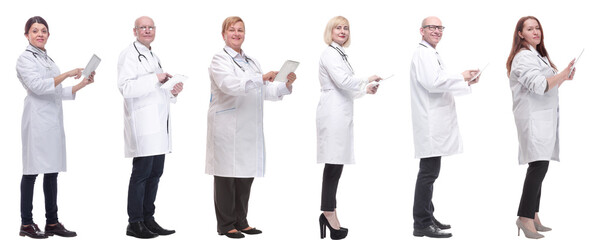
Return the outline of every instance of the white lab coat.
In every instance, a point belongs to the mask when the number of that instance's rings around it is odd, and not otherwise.
[[[328,46],[321,55],[319,65],[319,78],[321,86],[321,95],[316,115],[317,135],[317,163],[342,164],[351,164],[355,163],[354,152],[353,125],[353,103],[354,99],[362,96],[366,93],[367,78],[363,78],[355,77],[353,72],[349,64],[336,49]],[[345,49],[338,44],[332,41],[332,46],[337,48],[345,54]]]
[[[16,67],[18,77],[27,92],[24,102],[24,108],[21,125],[23,174],[28,175],[61,172],[66,171],[66,151],[63,118],[62,100],[73,100],[76,94],[72,94],[72,87],[63,88],[61,84],[54,86],[54,77],[60,75],[60,71],[56,64],[48,57],[47,53],[31,45],[30,44],[18,59]]]
[[[150,156],[170,153],[172,149],[171,144],[171,130],[169,118],[170,102],[176,103],[176,99],[169,90],[161,89],[161,85],[156,74],[163,72],[158,57],[142,44],[136,41],[135,44],[139,52],[145,56],[140,56],[134,47],[133,43],[121,52],[118,63],[118,87],[124,98],[124,132],[125,158],[133,157]]]
[[[559,142],[558,129],[559,121],[558,86],[544,92],[547,86],[547,82],[546,78],[554,76],[556,73],[545,56],[543,59],[533,47],[528,50],[522,50],[515,56],[511,65],[511,70],[509,79],[513,98],[513,111],[518,134],[519,146],[519,163],[524,164],[540,160],[552,160],[559,161]]]
[[[456,154],[462,152],[462,141],[460,136],[455,107],[454,95],[466,94],[470,93],[471,89],[460,73],[453,74],[448,72],[442,60],[436,50],[430,45],[426,41],[422,41],[419,45],[414,53],[411,65],[410,76],[411,102],[413,133],[415,152],[415,158],[424,158],[436,156],[446,156]]]
[[[244,52],[240,55],[232,49],[226,46],[215,54],[209,68],[209,74],[211,82],[211,98],[209,106],[207,121],[207,128],[206,173],[214,176],[247,178],[254,177],[263,177],[265,172],[265,152],[263,126],[263,100],[280,100],[290,92],[282,82],[263,82],[261,69],[257,60],[246,56]],[[245,72],[235,64],[233,58],[243,68]]]

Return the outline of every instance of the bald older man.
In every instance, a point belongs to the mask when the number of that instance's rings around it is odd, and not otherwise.
[[[118,87],[124,98],[124,116],[125,158],[133,157],[133,166],[129,184],[127,209],[129,217],[129,224],[126,231],[126,235],[141,238],[151,238],[161,235],[170,235],[176,231],[163,229],[154,219],[155,207],[154,203],[157,195],[158,185],[164,166],[165,155],[171,151],[170,103],[175,103],[177,95],[183,90],[183,83],[178,83],[171,89],[161,89],[162,84],[168,81],[171,75],[163,71],[161,63],[157,55],[152,52],[150,44],[154,41],[156,30],[155,22],[150,18],[145,16],[137,19],[134,25],[133,32],[136,40],[121,52],[118,63]]]
[[[424,236],[436,238],[447,238],[453,235],[441,230],[450,229],[450,225],[440,223],[434,216],[434,207],[432,201],[433,185],[439,174],[442,156],[448,156],[462,152],[462,144],[459,132],[455,107],[454,95],[471,93],[470,85],[477,83],[478,78],[472,79],[478,70],[468,70],[461,73],[449,73],[435,47],[442,38],[444,27],[438,17],[428,17],[423,20],[420,30],[423,39],[414,53],[411,65],[411,102],[414,144],[415,148],[415,158],[420,158],[420,167],[416,183],[413,209],[414,227],[413,236]]]

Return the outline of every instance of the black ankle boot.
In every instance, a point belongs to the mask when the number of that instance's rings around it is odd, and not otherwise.
[[[161,227],[154,219],[149,219],[151,220],[146,220],[144,221],[144,225],[151,231],[159,235],[169,235],[175,233],[175,230],[168,230]]]
[[[151,231],[146,227],[142,221],[130,223],[127,227],[126,235],[138,238],[144,238],[142,239],[153,238],[159,236],[159,235]]]

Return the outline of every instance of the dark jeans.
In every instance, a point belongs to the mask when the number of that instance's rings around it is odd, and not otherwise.
[[[130,223],[154,219],[155,207],[154,203],[157,195],[158,186],[160,178],[163,174],[165,155],[161,153],[161,155],[138,157],[133,158],[133,166],[129,184],[127,209]]]
[[[420,159],[420,167],[416,182],[414,200],[413,209],[414,229],[422,229],[434,224],[433,223],[433,217],[434,207],[432,202],[433,190],[433,185],[439,175],[441,164],[441,157],[436,157],[424,158]]]
[[[58,223],[58,218],[57,213],[58,209],[57,204],[57,179],[58,173],[46,173],[44,176],[43,188],[45,200],[46,220],[46,224],[54,224]],[[36,175],[23,175],[21,182],[21,213],[22,225],[29,225],[33,223],[32,208],[33,210],[33,197],[35,181],[37,177],[37,173]]]
[[[337,192],[338,183],[342,173],[344,165],[332,164],[325,164],[323,174],[322,188],[321,205],[321,211],[334,211],[337,206],[336,196]]]
[[[217,232],[222,235],[233,229],[241,230],[250,227],[247,220],[248,206],[251,188],[254,178],[238,178],[214,176],[214,200],[217,223]]]
[[[549,161],[536,161],[529,163],[529,165],[524,183],[523,190],[518,211],[518,216],[527,218],[534,219],[535,213],[539,211],[542,183],[544,179],[548,169],[549,165]]]

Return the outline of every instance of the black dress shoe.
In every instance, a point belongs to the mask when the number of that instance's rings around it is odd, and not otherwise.
[[[255,228],[251,228],[247,230],[242,230],[240,231],[246,234],[254,235],[257,234],[261,234],[262,232],[262,231]]]
[[[153,238],[159,236],[159,235],[151,231],[146,227],[142,221],[130,223],[127,227],[126,235],[138,238],[144,238],[142,239]]]
[[[22,236],[27,236],[33,238],[40,239],[47,238],[47,237],[44,232],[41,231],[35,223],[33,223],[29,225],[25,227],[26,226],[21,225],[19,235]]]
[[[175,230],[168,230],[163,228],[153,219],[149,220],[144,221],[144,224],[150,231],[159,235],[168,235],[172,234],[176,232]]]
[[[76,232],[67,230],[62,223],[58,222],[57,224],[53,226],[46,224],[45,229],[45,233],[47,236],[51,236],[56,235],[63,237],[73,237],[77,236],[77,233]]]
[[[433,224],[439,228],[443,230],[450,229],[451,227],[451,225],[449,224],[444,224],[440,222],[435,218],[433,218]]]
[[[453,234],[444,232],[439,228],[434,225],[431,225],[427,227],[422,229],[414,229],[413,234],[414,236],[421,237],[425,236],[433,238],[448,238],[453,236],[451,235]]]
[[[223,235],[224,235],[230,238],[242,238],[246,237],[239,231],[235,231],[237,232],[228,232],[224,234],[220,234]]]

